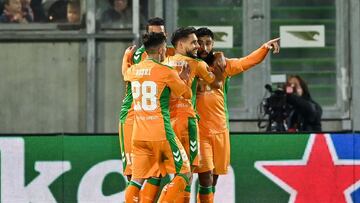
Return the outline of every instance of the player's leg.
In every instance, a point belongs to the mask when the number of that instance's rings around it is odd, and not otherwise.
[[[217,183],[219,176],[218,174],[213,174],[213,191],[215,194],[215,187],[217,184]]]
[[[159,177],[152,177],[148,179],[144,185],[143,189],[141,190],[140,197],[142,203],[150,203],[154,202],[159,191],[161,180],[161,178]]]
[[[216,134],[214,136],[214,174],[220,175],[225,174],[227,174],[229,165],[230,165],[230,143],[229,132],[227,131],[222,133]]]
[[[133,125],[131,124],[119,122],[119,133],[120,147],[121,157],[123,165],[123,175],[126,175],[128,181],[130,181],[132,172],[131,167],[132,162],[131,159],[131,145],[132,129]]]
[[[138,203],[139,201],[139,193],[143,183],[145,179],[137,178],[132,178],[127,187],[125,193],[125,202],[128,203]]]
[[[190,164],[188,158],[184,149],[182,145],[176,136],[169,136],[166,143],[163,147],[166,158],[171,161],[165,163],[172,165],[171,167],[166,167],[173,170],[167,172],[170,174],[176,173],[176,175],[168,185],[167,190],[164,197],[160,202],[174,202],[174,201],[180,193],[184,191],[186,187],[189,183],[189,179],[191,176],[190,168]]]
[[[213,185],[212,187],[213,181],[213,172],[211,171],[204,171],[206,172],[198,173],[199,179],[199,185],[198,200],[202,203],[212,203],[214,199],[213,190]]]
[[[230,144],[229,131],[227,131],[222,133],[216,134],[214,136],[214,165],[213,184],[213,188],[215,194],[215,187],[217,183],[220,174],[221,175],[227,174],[229,165],[230,165]]]
[[[158,153],[154,152],[153,147],[153,142],[146,141],[132,140],[132,156],[133,154],[132,165],[133,168],[132,173],[132,178],[130,182],[126,191],[125,199],[128,201],[135,200],[137,199],[139,202],[139,194],[141,187],[143,183],[147,178],[157,176],[159,169],[156,165],[157,160],[159,157]]]
[[[167,192],[168,184],[166,184],[163,188],[160,194],[157,202],[159,203],[162,202]]]
[[[198,166],[199,162],[199,154],[198,127],[197,118],[189,117],[184,117],[180,116],[173,119],[172,120],[172,126],[176,135],[180,141],[183,146],[190,161],[190,164],[192,168],[193,169]],[[190,200],[192,178],[190,178],[190,181],[185,190],[179,197],[175,202],[178,203],[188,203]]]
[[[172,119],[171,121],[173,129],[177,137],[180,141],[185,150],[190,162],[190,164],[193,168],[198,166],[199,164],[199,142],[198,131],[199,133],[197,118],[193,117],[182,116],[178,116],[178,117]]]
[[[214,160],[213,143],[213,139],[212,135],[201,133],[203,132],[207,132],[201,129],[200,130],[200,158],[201,156],[199,167],[195,170],[198,174],[199,178],[199,188],[198,199],[202,202],[213,202],[213,189],[212,191],[213,185],[213,178]]]

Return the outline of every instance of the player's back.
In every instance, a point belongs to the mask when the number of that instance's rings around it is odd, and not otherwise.
[[[135,116],[134,120],[133,135],[133,140],[154,141],[166,140],[167,133],[169,126],[171,129],[170,122],[169,105],[170,93],[170,89],[177,94],[185,92],[186,85],[182,82],[174,69],[159,63],[151,59],[147,59],[131,67],[127,73],[127,79],[131,81],[132,92],[134,104],[134,110]]]
[[[147,59],[148,55],[145,50],[145,46],[141,46],[134,52],[131,51],[130,47],[126,50],[123,58],[122,67],[122,73],[125,74],[125,73],[129,67],[135,64],[137,64]],[[123,101],[123,105],[121,106],[120,115],[120,120],[124,123],[132,123],[134,118],[133,105],[132,100],[133,100],[131,92],[131,85],[127,82],[126,81],[125,86],[126,93]],[[172,56],[176,53],[173,47],[167,47],[166,56]]]

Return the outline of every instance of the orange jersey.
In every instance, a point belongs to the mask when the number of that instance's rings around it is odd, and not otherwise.
[[[124,54],[122,63],[121,68],[123,77],[125,75],[128,68],[135,64],[137,64],[146,59],[148,56],[145,50],[145,46],[142,46],[136,50],[135,53],[132,52],[127,49]],[[131,85],[127,82],[126,81],[125,88],[126,90],[124,100],[123,98],[123,103],[121,107],[120,114],[120,121],[123,123],[132,123],[134,115],[133,108],[132,100],[133,100],[131,93]],[[167,47],[167,51],[166,54],[167,56],[171,56],[175,54],[175,49],[172,47]]]
[[[123,77],[128,68],[135,64],[137,64],[146,59],[148,56],[145,50],[144,46],[142,46],[136,50],[135,53],[132,52],[128,49],[125,51],[122,62],[121,67]],[[166,51],[166,57],[175,55],[175,50],[174,48],[169,46]]]
[[[132,123],[134,118],[133,105],[132,101],[133,101],[132,95],[131,92],[131,86],[129,82],[125,82],[125,96],[123,100],[123,103],[121,107],[119,118],[122,123],[126,123],[130,124]],[[137,49],[135,53],[132,52],[128,49],[125,51],[121,67],[123,78],[129,68],[134,64],[136,64],[143,60],[143,59],[148,57],[145,51],[145,49],[143,46],[138,49]]]
[[[180,71],[182,67],[188,64],[190,69],[190,73],[189,80],[187,84],[192,90],[193,97],[190,99],[186,99],[172,95],[170,102],[170,106],[171,118],[177,115],[181,115],[191,117],[195,117],[196,115],[194,109],[196,102],[196,98],[197,78],[201,78],[208,83],[212,83],[215,79],[214,74],[208,71],[208,65],[203,61],[198,59],[194,59],[190,57],[178,54],[165,58],[164,64],[174,67],[179,71]]]
[[[213,89],[208,85],[200,80],[197,93],[197,101],[196,105],[197,111],[200,117],[199,123],[199,127],[201,131],[205,131],[212,134],[225,132],[228,128],[227,93],[230,77],[240,73],[249,69],[263,60],[268,53],[268,49],[263,46],[256,50],[249,55],[243,58],[235,59],[237,58],[229,59],[226,58],[226,65],[224,73],[224,78],[222,83],[222,87],[218,89]]]
[[[159,141],[169,139],[167,136],[174,136],[170,121],[169,104],[170,96],[170,92],[177,96],[183,96],[187,98],[191,98],[191,90],[180,78],[177,72],[173,68],[164,65],[152,59],[147,59],[129,68],[125,76],[126,81],[131,81],[131,85],[134,107],[134,111],[133,140],[150,141]]]

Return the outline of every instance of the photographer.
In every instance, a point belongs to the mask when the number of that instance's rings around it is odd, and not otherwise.
[[[321,126],[321,122],[322,110],[321,106],[312,99],[307,85],[301,77],[297,75],[293,75],[289,77],[288,76],[286,88],[287,98],[287,103],[292,106],[292,108],[286,121],[288,127],[288,131],[304,131],[319,132],[322,130]]]

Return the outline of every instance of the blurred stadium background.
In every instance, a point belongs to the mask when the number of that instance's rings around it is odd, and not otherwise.
[[[144,32],[144,20],[157,16],[165,18],[167,31],[170,35],[178,26],[212,26],[217,35],[216,49],[224,51],[227,57],[243,57],[271,38],[279,37],[282,26],[324,26],[323,40],[323,46],[282,48],[280,54],[268,56],[265,61],[252,70],[232,79],[228,99],[230,114],[232,161],[229,174],[220,178],[215,202],[287,202],[290,195],[269,180],[253,166],[260,160],[277,160],[302,159],[306,147],[312,140],[325,138],[333,143],[340,158],[357,160],[352,163],[359,165],[360,155],[359,134],[351,134],[360,130],[360,0],[354,0],[143,0],[129,0],[132,17],[129,27],[101,20],[102,13],[110,7],[108,0],[80,0],[80,20],[76,23],[66,23],[66,0],[31,0],[31,7],[34,13],[34,22],[24,24],[0,23],[0,162],[1,169],[0,202],[116,202],[123,198],[126,185],[125,177],[120,174],[121,168],[119,145],[117,136],[118,116],[124,93],[124,84],[120,75],[120,66],[124,50],[133,43],[139,44],[140,35]],[[257,127],[259,105],[265,93],[264,85],[271,82],[271,75],[298,74],[308,82],[313,98],[323,106],[323,132],[346,132],[346,135],[316,135],[303,134],[298,136],[276,135],[269,136],[261,133],[245,133],[265,131]],[[352,195],[353,202],[360,202],[360,188]],[[0,15],[3,11],[5,0],[0,0]]]
[[[0,88],[0,133],[7,133],[100,132],[116,132],[118,113],[124,91],[120,76],[119,67],[124,49],[134,42],[139,42],[139,37],[144,30],[140,18],[147,18],[158,16],[165,18],[169,34],[178,26],[227,26],[232,28],[233,42],[226,48],[218,48],[225,52],[228,57],[240,57],[246,55],[269,39],[279,36],[279,27],[285,25],[320,25],[325,27],[325,47],[283,48],[280,54],[269,57],[255,69],[232,79],[229,100],[230,115],[232,131],[240,132],[249,131],[255,132],[259,131],[256,125],[258,106],[265,92],[264,85],[270,82],[271,74],[298,74],[304,77],[309,84],[312,95],[323,107],[323,131],[346,131],[359,130],[360,117],[359,72],[360,40],[359,0],[306,0],[300,1],[290,0],[217,0],[197,1],[133,0],[132,5],[133,13],[132,28],[119,28],[116,23],[100,22],[101,13],[109,6],[108,1],[102,0],[81,1],[82,21],[77,25],[67,25],[62,22],[46,22],[47,18],[27,24],[0,24],[0,57],[1,61]],[[33,0],[31,5],[42,7],[45,18],[48,13],[46,9],[56,2],[51,0]]]

